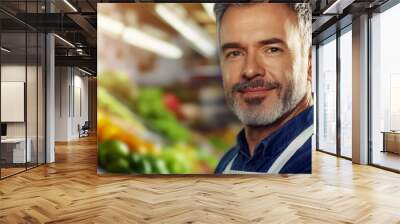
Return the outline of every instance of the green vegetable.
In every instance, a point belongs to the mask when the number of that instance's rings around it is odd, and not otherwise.
[[[140,166],[139,173],[145,174],[149,174],[153,172],[152,171],[151,163],[147,158],[143,158],[140,162]]]
[[[102,167],[104,167],[106,163],[106,156],[107,148],[105,146],[107,145],[100,144],[98,148],[98,164]]]
[[[138,120],[133,112],[127,107],[117,99],[100,86],[98,86],[97,89],[97,99],[98,107],[104,109],[113,114],[117,116],[128,123],[132,124],[135,127],[142,128],[142,130],[144,129],[141,123],[138,122]]]
[[[104,168],[110,172],[125,172],[123,173],[129,172],[129,162],[128,157],[130,153],[128,146],[124,143],[118,140],[107,140],[99,144],[99,151],[98,155],[99,157],[98,159],[100,166]]]
[[[162,151],[161,157],[166,163],[168,170],[172,173],[177,173],[181,174],[190,173],[192,172],[192,168],[190,163],[187,159],[184,154],[178,151],[171,149],[166,149]]]
[[[127,159],[130,153],[129,148],[124,142],[117,140],[107,140],[103,142],[100,147],[104,148],[106,156],[107,161],[113,161],[118,159],[121,158]]]
[[[164,160],[157,158],[155,158],[152,162],[153,173],[158,174],[169,174],[169,171]]]
[[[142,88],[139,92],[136,102],[135,109],[139,115],[143,118],[147,126],[148,126],[154,131],[159,133],[172,143],[182,141],[187,141],[189,138],[189,131],[182,125],[181,125],[172,112],[168,110],[164,103],[163,98],[163,93],[161,89],[157,88]]]
[[[133,153],[129,156],[130,166],[132,170],[133,171],[135,172],[139,172],[142,168],[141,169],[142,163],[141,164],[142,157],[141,155],[136,153]]]
[[[135,101],[137,93],[137,88],[135,84],[132,80],[130,80],[126,74],[116,71],[106,71],[99,75],[97,79],[98,81],[98,86],[104,87],[106,89],[111,92],[120,99],[122,99],[128,103],[129,104]]]
[[[130,171],[129,163],[127,159],[123,158],[119,158],[116,160],[111,161],[108,165],[107,163],[106,167],[107,171],[114,173],[129,173]]]
[[[213,156],[208,153],[204,152],[204,150],[199,150],[199,152],[198,159],[206,164],[207,164],[208,167],[215,168],[217,166],[218,162],[218,160]]]

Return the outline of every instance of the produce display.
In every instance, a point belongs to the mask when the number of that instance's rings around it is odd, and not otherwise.
[[[217,139],[210,140],[184,125],[181,119],[179,99],[172,93],[165,93],[162,88],[150,87],[137,87],[133,81],[127,79],[123,74],[110,72],[99,75],[98,96],[98,167],[100,172],[140,174],[183,174],[212,173],[216,166],[221,153],[215,146],[226,147]]]
[[[164,136],[171,142],[186,141],[189,139],[189,134],[188,130],[179,123],[176,118],[172,112],[168,110],[163,99],[163,95],[161,90],[156,88],[148,88],[140,90],[140,91],[137,97],[137,101],[136,108],[139,115],[143,118],[150,128]]]

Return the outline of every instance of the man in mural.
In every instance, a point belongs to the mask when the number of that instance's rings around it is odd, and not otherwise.
[[[302,3],[292,4],[253,3],[249,4],[241,3],[217,3],[214,9],[216,16],[217,22],[220,63],[223,75],[223,85],[228,104],[244,126],[243,130],[237,135],[237,144],[222,157],[214,173],[236,174],[247,173],[311,173],[311,137],[313,133],[313,106],[311,88],[311,5]]]

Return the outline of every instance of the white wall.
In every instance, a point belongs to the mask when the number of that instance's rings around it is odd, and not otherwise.
[[[22,113],[26,113],[27,119],[22,122],[5,122],[7,125],[7,137],[12,138],[25,138],[25,134],[29,140],[32,153],[32,161],[36,163],[36,158],[39,158],[39,163],[44,163],[44,150],[45,145],[44,138],[45,133],[44,128],[45,123],[44,116],[44,83],[43,81],[44,75],[41,67],[32,66],[23,64],[6,64],[1,66],[1,82],[22,82],[26,83],[26,107],[25,104],[22,108]],[[10,108],[4,107],[0,110],[11,110]],[[40,155],[37,157],[37,152]],[[8,96],[2,96],[3,98]]]
[[[25,82],[26,69],[25,65],[2,65],[1,68],[1,81],[12,81]],[[7,122],[7,137],[25,137],[25,122]],[[27,70],[29,74],[35,68],[31,66],[28,66]],[[33,93],[27,93],[27,96],[36,96],[36,91]],[[7,108],[1,108],[1,110],[7,110]],[[29,118],[28,116],[28,120],[32,120]]]
[[[79,138],[78,128],[78,124],[83,125],[88,119],[88,78],[83,76],[84,74],[75,68],[67,67],[56,67],[56,77],[55,108],[56,125],[55,140],[58,141],[70,141]],[[79,109],[81,104],[81,114]]]
[[[74,99],[74,108],[72,108],[72,123],[71,128],[72,126],[71,132],[72,138],[76,138],[79,137],[78,126],[78,124],[83,125],[85,121],[88,121],[88,77],[82,77],[79,72],[79,75],[75,75],[77,70],[75,70],[74,81],[73,86],[74,84],[74,90],[73,94],[75,94],[75,95],[71,97]],[[72,103],[71,101],[71,105],[73,105]]]
[[[69,111],[68,112],[69,105],[68,101],[69,99],[68,93],[70,91],[68,90],[70,81],[69,80],[70,78],[68,74],[69,69],[66,67],[56,67],[55,70],[55,141],[68,141],[68,123]]]

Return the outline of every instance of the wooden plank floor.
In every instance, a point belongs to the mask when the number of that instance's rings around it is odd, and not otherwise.
[[[21,167],[16,168],[12,167],[10,168],[1,168],[1,173],[2,177],[6,177],[14,174],[25,170],[25,167],[21,168],[23,167],[19,168]]]
[[[318,152],[313,154],[313,175],[307,175],[250,177],[246,176],[237,177],[205,177],[193,176],[184,178],[180,177],[131,177],[123,176],[101,177],[96,175],[96,140],[92,137],[68,144],[58,144],[56,150],[56,163],[40,167],[0,181],[0,223],[172,223],[342,223],[400,223],[400,175],[368,166],[351,165],[351,162]]]

